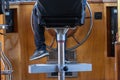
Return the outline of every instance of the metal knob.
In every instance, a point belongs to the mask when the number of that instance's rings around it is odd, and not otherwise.
[[[64,71],[68,71],[68,67],[66,66],[64,67],[63,68]]]

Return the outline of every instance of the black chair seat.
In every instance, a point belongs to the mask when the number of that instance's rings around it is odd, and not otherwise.
[[[44,25],[49,28],[54,27],[74,27],[78,25],[81,25],[79,21],[80,19],[77,17],[65,17],[63,16],[59,17],[61,16],[57,17],[51,17],[45,16],[43,17],[45,24]]]
[[[37,0],[39,1],[37,5],[40,12],[41,19],[40,17],[40,19],[42,24],[39,25],[43,25],[47,27],[74,27],[78,25],[80,26],[84,24],[85,14],[85,12],[86,0]]]

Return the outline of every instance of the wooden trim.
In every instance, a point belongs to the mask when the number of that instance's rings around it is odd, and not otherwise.
[[[4,48],[4,36],[2,35],[0,35],[0,41],[2,45],[1,44],[2,50],[3,52]],[[0,15],[0,24],[3,24],[4,20],[3,18],[5,17],[2,15]],[[4,70],[4,66],[1,60],[0,61],[0,67],[1,69],[0,70]],[[1,80],[5,80],[5,76],[3,75],[1,75]],[[0,33],[3,33],[5,31],[1,29],[0,28]]]
[[[120,21],[120,0],[118,0],[118,34],[119,38],[118,40],[120,43],[120,23],[119,25]]]
[[[0,15],[0,24],[3,24],[3,15]]]
[[[35,1],[17,1],[13,2],[10,2],[11,5],[34,5],[35,3]]]

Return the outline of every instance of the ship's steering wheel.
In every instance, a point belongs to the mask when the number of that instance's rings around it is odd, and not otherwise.
[[[68,30],[70,31],[67,32],[67,38],[73,38],[73,39],[76,43],[77,44],[68,47],[67,45],[66,48],[67,52],[69,49],[69,51],[74,50],[84,43],[88,38],[89,37],[92,30],[93,24],[92,16],[92,12],[90,6],[88,2],[86,2],[87,6],[86,11],[87,16],[86,14],[85,20],[88,20],[89,19],[88,23],[89,21],[89,25],[87,24],[84,25],[86,26],[80,27],[79,26]],[[49,39],[49,42],[46,41],[46,46],[49,50],[56,51],[57,49],[57,47],[56,42],[57,44],[56,39],[56,34],[55,30],[51,29],[46,29],[49,34],[51,35],[52,39]],[[75,33],[79,31],[81,31],[82,34],[84,34],[84,38],[83,36],[81,40],[78,40]],[[31,19],[31,24],[32,22],[32,17]],[[83,32],[84,31],[86,31],[86,32],[87,33]],[[85,30],[89,30],[87,31]],[[86,29],[83,29],[84,28]]]
[[[69,51],[74,50],[84,43],[88,38],[89,37],[92,30],[93,25],[92,14],[92,12],[89,4],[87,1],[87,7],[86,12],[87,14],[85,18],[86,20],[89,19],[90,24],[88,25],[83,26],[85,27],[78,27],[71,29],[70,28],[68,32],[67,33],[67,38],[73,38],[73,39],[76,43],[76,44],[69,47],[67,46],[66,50],[68,51],[69,49]],[[51,42],[48,44],[46,44],[48,49],[50,50],[54,50],[52,51],[57,50],[57,46],[54,46],[54,45],[56,42],[56,35],[55,37],[56,34],[54,30],[49,29],[47,30],[52,37]],[[88,30],[84,35],[84,37],[80,40],[78,40],[75,33],[78,31],[82,31],[82,33],[84,33],[82,28],[88,28],[85,30],[89,29]],[[90,27],[87,27],[88,26]]]
[[[6,13],[9,9],[9,0],[0,0],[0,14],[6,14]]]

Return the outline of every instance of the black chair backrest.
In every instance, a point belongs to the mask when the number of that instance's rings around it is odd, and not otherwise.
[[[42,15],[43,20],[45,23],[44,25],[48,27],[63,27],[68,26],[73,27],[79,25],[83,25],[84,23],[85,16],[85,12],[86,0],[39,0],[39,2],[38,6]]]

